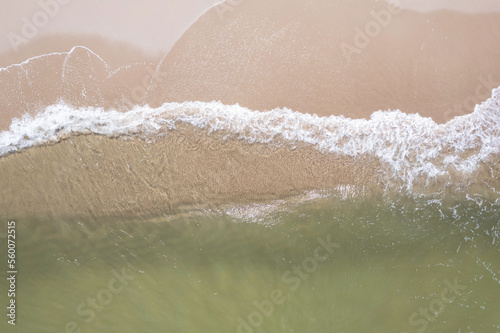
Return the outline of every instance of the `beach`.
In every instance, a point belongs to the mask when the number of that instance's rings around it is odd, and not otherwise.
[[[19,328],[29,332],[433,332],[499,332],[498,310],[500,169],[500,5],[494,1],[259,0],[249,1],[131,1],[117,2],[45,0],[4,4],[5,27],[0,29],[7,42],[0,45],[0,217],[17,235],[17,270],[10,266],[12,281],[0,284],[6,290],[18,281],[16,296],[2,296],[6,304],[19,304],[0,325],[11,330],[16,320]]]
[[[3,198],[19,203],[17,199],[28,187],[34,212],[71,214],[71,209],[63,210],[60,197],[68,198],[67,207],[85,206],[75,210],[75,214],[107,212],[114,214],[142,214],[141,208],[156,213],[178,205],[196,203],[183,192],[212,189],[215,179],[209,176],[193,180],[194,175],[208,174],[231,155],[242,156],[241,166],[220,181],[221,190],[208,190],[203,196],[215,202],[225,202],[291,195],[303,190],[333,188],[345,184],[370,186],[382,179],[395,178],[395,184],[401,181],[397,175],[386,173],[385,166],[393,163],[373,149],[366,154],[342,149],[343,143],[350,135],[328,142],[331,155],[318,148],[317,140],[298,137],[287,141],[280,154],[273,155],[280,145],[280,133],[274,132],[273,139],[265,142],[266,148],[258,147],[248,138],[241,140],[241,127],[235,130],[231,122],[239,116],[238,107],[262,112],[283,109],[321,117],[310,131],[320,133],[322,126],[346,126],[353,129],[369,125],[375,111],[386,111],[386,120],[402,133],[411,128],[407,141],[418,132],[417,127],[435,128],[431,136],[438,136],[438,123],[454,138],[463,126],[447,126],[447,121],[464,122],[457,117],[472,113],[477,105],[490,101],[482,116],[472,115],[473,123],[495,124],[497,98],[491,93],[500,83],[500,66],[495,55],[500,53],[498,13],[471,13],[447,11],[416,12],[385,3],[339,1],[335,3],[320,1],[307,5],[300,1],[254,2],[212,7],[192,25],[162,58],[122,42],[106,45],[103,38],[87,37],[87,45],[96,45],[106,59],[86,46],[76,46],[61,52],[55,35],[43,46],[59,51],[41,55],[0,70],[3,141],[5,152],[16,151],[15,155],[0,159],[5,176],[4,190],[12,194]],[[234,105],[231,116],[221,119],[227,126],[205,132],[190,122],[188,131],[160,130],[165,137],[157,140],[155,132],[135,125],[135,130],[113,133],[113,129],[82,128],[76,123],[67,124],[55,118],[49,122],[61,122],[51,135],[39,137],[37,126],[48,126],[39,118],[22,120],[9,130],[13,119],[47,114],[50,106],[76,110],[93,108],[95,113],[115,111],[130,115],[136,108],[161,110],[163,103],[182,103],[186,101],[212,102],[218,101],[227,106]],[[149,183],[159,188],[151,192],[146,186],[130,193],[141,193],[141,203],[121,211],[120,207],[131,200],[119,186],[128,187],[111,175],[132,164],[139,180],[152,173],[139,162],[144,160],[144,149],[163,152],[165,160],[148,159],[151,167],[160,170],[177,155],[183,155],[185,149],[175,143],[179,135],[192,142],[200,156],[191,173],[180,177],[191,181],[173,184],[168,180],[172,175],[153,172],[157,178]],[[68,179],[89,179],[79,185],[81,193],[65,190],[55,185],[53,202],[41,200],[49,179],[61,171],[57,165],[68,166],[73,173],[64,176]],[[480,145],[469,143],[432,141],[426,149],[472,149],[480,162],[490,157],[480,154]],[[117,169],[104,178],[86,173],[87,159],[102,165],[109,159]],[[230,154],[204,143],[200,136],[210,141],[234,134],[239,140],[222,140],[233,149]],[[103,196],[116,199],[114,205],[104,200],[91,204],[87,193],[101,195],[100,190],[91,190],[96,183],[113,192]],[[427,176],[454,172],[448,167],[437,166],[435,171],[421,171],[415,182],[428,182]],[[241,189],[233,191],[235,183],[250,184],[253,173],[263,175],[263,187],[242,185]],[[390,145],[411,147],[412,142],[386,138],[382,132],[371,144],[383,139]],[[86,149],[87,141],[94,142],[109,153],[97,155]],[[239,151],[270,150],[261,160],[255,154],[254,160]],[[126,143],[127,149],[119,160],[112,156],[118,147]],[[290,128],[302,122],[297,114],[287,116]],[[269,124],[251,124],[250,131],[267,131]],[[21,205],[11,213],[21,216],[28,211]],[[279,169],[296,163],[300,166],[288,173]],[[421,115],[401,120],[398,113],[390,111]],[[300,151],[290,150],[297,144],[307,146],[308,141],[312,145]],[[355,155],[371,161],[367,166],[363,161],[356,166]],[[12,135],[24,137],[13,149]],[[497,140],[494,126],[484,134]],[[214,164],[206,164],[208,156],[214,151]],[[83,155],[68,161],[67,156],[76,152]],[[26,128],[29,122],[31,132],[22,133],[15,129]],[[44,182],[31,183],[37,173]],[[9,212],[16,205],[3,201]],[[72,39],[66,35],[59,43],[66,44]],[[356,123],[355,119],[369,119],[368,124]],[[136,140],[134,131],[141,131],[142,139]],[[412,169],[409,165],[391,166],[397,168]],[[455,158],[443,152],[441,159]],[[277,182],[282,186],[269,181],[287,175]],[[163,198],[168,198],[163,205],[156,205]],[[50,156],[48,166],[42,156]],[[374,130],[377,125],[379,121],[371,121]],[[330,116],[341,117],[331,122]],[[345,123],[341,118],[354,119]],[[297,16],[304,9],[307,14]],[[128,141],[116,140],[120,136]]]

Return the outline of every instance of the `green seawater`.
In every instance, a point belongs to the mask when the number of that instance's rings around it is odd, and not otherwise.
[[[117,219],[16,221],[17,244],[16,327],[9,325],[4,313],[0,332],[90,332],[173,332],[234,333],[241,332],[399,332],[500,332],[500,200],[473,197],[434,199],[402,197],[347,199],[324,198],[279,211],[269,211],[252,221],[239,219],[224,213],[159,218],[152,220],[129,221]],[[8,284],[4,280],[0,286],[3,309],[6,314]],[[1,239],[3,252],[7,253],[5,239]]]

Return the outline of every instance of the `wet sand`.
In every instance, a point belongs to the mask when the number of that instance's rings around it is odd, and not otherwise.
[[[381,180],[379,163],[370,158],[351,158],[329,154],[325,155],[312,148],[305,147],[293,149],[289,146],[279,148],[258,144],[252,145],[233,140],[225,141],[219,137],[187,127],[182,130],[170,133],[165,137],[149,142],[139,138],[128,140],[93,135],[77,136],[54,145],[34,148],[0,158],[0,206],[4,215],[16,217],[52,216],[56,217],[143,216],[154,216],[174,213],[185,207],[213,208],[222,203],[240,202],[244,203],[279,198],[302,193],[308,190],[327,190],[341,185],[372,186]]]
[[[108,43],[101,37],[73,37],[75,43],[82,43],[85,48],[70,52],[72,37],[66,35],[47,37],[33,48],[43,45],[43,53],[58,52],[0,72],[0,129],[7,129],[13,117],[20,117],[26,113],[35,114],[61,99],[75,106],[95,106],[125,110],[136,104],[160,105],[166,102],[201,101],[219,100],[226,104],[238,104],[261,111],[284,107],[302,112],[321,115],[342,115],[355,118],[368,118],[373,111],[395,109],[432,118],[437,122],[444,122],[456,116],[472,112],[475,105],[490,97],[492,89],[500,85],[500,13],[472,14],[448,11],[417,12],[394,7],[384,2],[339,0],[335,2],[318,0],[312,2],[275,0],[271,2],[260,0],[215,6],[194,23],[162,60],[131,45],[114,41]],[[81,73],[63,80],[67,67]],[[119,79],[113,77],[119,71]]]
[[[125,44],[131,53],[138,51],[150,54],[165,54],[179,38],[186,29],[201,15],[219,1],[215,0],[149,0],[145,2],[137,1],[109,0],[105,2],[97,0],[76,1],[70,0],[42,0],[38,1],[13,1],[0,3],[2,22],[0,29],[2,40],[0,44],[0,68],[15,63],[20,63],[28,58],[49,53],[67,51],[77,45],[86,45],[106,59],[107,51],[122,49]],[[53,44],[54,37],[58,38],[57,45]],[[119,52],[114,55],[122,56]]]
[[[394,7],[379,1],[316,0],[308,2],[296,0],[256,0],[213,7],[188,29],[168,54],[161,59],[149,51],[115,41],[107,44],[102,37],[86,36],[75,39],[85,45],[69,48],[71,37],[53,35],[43,49],[49,54],[0,70],[0,130],[7,130],[13,118],[19,118],[25,114],[36,115],[48,106],[62,101],[76,108],[89,106],[128,111],[135,105],[159,106],[165,102],[202,101],[220,100],[225,104],[235,104],[261,111],[282,107],[322,116],[337,115],[353,118],[368,118],[376,110],[399,109],[407,113],[419,113],[438,122],[445,122],[456,116],[472,112],[475,105],[491,97],[491,89],[500,86],[500,13],[475,14],[447,11],[418,12]],[[77,136],[53,145],[32,148],[0,158],[0,205],[2,213],[9,216],[75,216],[154,215],[173,212],[186,205],[270,199],[296,194],[312,189],[327,189],[346,184],[379,188],[388,180],[377,160],[322,154],[309,147],[295,149],[285,146],[276,151],[270,146],[233,141],[229,143],[185,129],[149,143],[136,139],[127,141],[94,135]]]
[[[500,235],[500,88],[472,113],[438,126],[432,119],[399,112],[372,112],[379,108],[400,108],[407,112],[419,112],[441,122],[472,110],[474,104],[486,100],[498,84],[499,14],[395,11],[399,13],[349,61],[340,51],[354,39],[356,26],[372,25],[390,10],[382,0],[235,0],[204,15],[164,58],[137,45],[151,43],[147,29],[158,39],[166,36],[151,14],[170,24],[164,8],[179,10],[178,20],[191,1],[201,4],[211,0],[87,0],[69,2],[78,10],[68,26],[103,30],[105,37],[54,35],[28,52],[49,54],[0,71],[0,219],[9,222],[9,278],[3,283],[10,299],[9,315],[19,332],[330,332],[333,327],[340,332],[488,332],[487,327],[500,329],[499,253]],[[369,120],[323,117],[287,110],[262,111],[283,105],[302,112],[372,118]],[[168,103],[157,109],[148,106],[188,99],[237,103],[257,110],[215,102]],[[3,1],[0,8],[35,5],[40,1]],[[33,120],[28,117],[7,129],[12,118],[44,111]],[[454,0],[406,0],[412,2],[449,2]],[[18,13],[0,9],[15,18]]]
[[[457,115],[472,112],[474,105],[489,97],[492,89],[500,85],[500,13],[478,15],[445,11],[421,13],[393,7],[382,1],[333,1],[319,0],[310,2],[281,0],[272,1],[258,0],[244,2],[230,10],[223,12],[215,10],[209,12],[190,28],[163,60],[157,71],[157,82],[163,82],[152,89],[146,102],[156,107],[166,100],[174,101],[195,100],[207,101],[220,100],[227,105],[236,103],[257,110],[267,110],[282,107],[322,116],[343,115],[356,118],[367,117],[376,110],[398,109],[408,113],[417,113],[443,123]]]

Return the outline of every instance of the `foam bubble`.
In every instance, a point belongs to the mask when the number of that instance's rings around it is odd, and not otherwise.
[[[85,108],[75,109],[63,103],[50,106],[42,113],[33,118],[27,115],[20,119],[14,119],[9,131],[0,132],[0,156],[40,144],[56,142],[63,138],[78,134],[96,134],[110,136],[150,136],[166,130],[175,130],[179,124],[189,124],[212,133],[216,132],[224,134],[224,138],[243,140],[248,143],[283,144],[306,143],[325,153],[337,153],[355,157],[365,154],[376,156],[388,165],[393,176],[402,180],[411,188],[415,181],[421,177],[428,179],[445,175],[454,170],[466,173],[476,170],[479,164],[500,151],[500,88],[496,88],[490,99],[477,106],[472,114],[454,118],[446,124],[437,125],[431,118],[424,118],[417,114],[406,114],[400,111],[377,111],[368,119],[351,119],[341,116],[319,117],[315,115],[299,113],[285,108],[265,112],[253,111],[237,105],[228,106],[218,102],[201,102],[167,103],[156,109],[145,106],[138,106],[125,113],[97,108]]]

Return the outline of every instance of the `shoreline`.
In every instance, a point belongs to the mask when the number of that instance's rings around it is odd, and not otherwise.
[[[221,12],[217,5],[208,10],[191,25],[169,51],[162,55],[152,54],[143,49],[119,41],[93,35],[62,35],[46,36],[48,48],[21,64],[0,71],[0,130],[6,130],[14,119],[26,114],[34,115],[61,100],[75,107],[98,107],[128,111],[135,105],[158,107],[166,102],[203,101],[219,101],[228,105],[239,104],[250,109],[263,110],[286,108],[305,113],[327,116],[333,115],[366,120],[377,110],[400,110],[408,114],[418,113],[439,123],[445,123],[456,116],[470,114],[476,105],[487,99],[492,89],[500,86],[500,63],[492,56],[500,52],[500,41],[494,32],[500,29],[500,13],[476,14],[444,11],[420,13],[404,9],[389,11],[388,4],[369,0],[356,3],[345,0],[339,0],[338,8],[333,8],[327,0],[316,0],[313,7],[300,2],[258,0],[254,2],[244,1]],[[377,34],[366,34],[366,27],[376,27]],[[345,56],[346,47],[352,51],[350,62]],[[471,64],[467,71],[463,71],[463,63]],[[456,49],[467,50],[457,55]]]
[[[163,57],[117,39],[89,34],[42,36],[23,50],[29,53],[47,41],[46,51],[61,52],[38,56],[0,70],[0,155],[1,179],[0,208],[10,214],[89,215],[167,213],[184,206],[204,201],[216,205],[228,202],[268,200],[316,189],[330,189],[340,185],[365,186],[381,193],[390,190],[423,192],[438,191],[448,182],[455,188],[489,177],[484,169],[497,166],[492,159],[500,149],[500,87],[500,62],[493,55],[500,54],[500,13],[476,14],[446,11],[417,12],[378,1],[316,0],[311,2],[282,0],[259,0],[212,6],[191,25]],[[79,40],[82,46],[63,49]],[[37,119],[15,120],[27,115]],[[346,47],[353,52],[346,58]]]
[[[321,152],[306,144],[272,146],[268,144],[249,144],[235,139],[222,139],[223,134],[208,134],[203,130],[196,130],[188,125],[154,139],[111,137],[93,134],[73,136],[56,143],[29,148],[0,158],[0,205],[3,216],[11,218],[79,218],[83,219],[110,218],[140,219],[183,214],[206,209],[213,210],[236,205],[266,204],[278,200],[295,200],[308,191],[332,193],[344,187],[355,189],[353,197],[368,198],[446,193],[471,189],[476,193],[491,192],[482,182],[495,186],[495,179],[500,175],[498,155],[492,156],[469,176],[459,173],[427,182],[424,178],[415,183],[412,192],[403,191],[404,183],[393,178],[386,165],[373,156],[350,157],[345,155]],[[338,194],[350,196],[348,192]]]
[[[187,131],[191,133],[173,133],[149,143],[141,139],[125,140],[94,135],[76,136],[50,146],[41,146],[0,158],[0,167],[3,175],[0,179],[0,207],[5,215],[14,217],[31,216],[88,216],[100,217],[117,215],[126,216],[151,216],[171,213],[183,207],[206,205],[210,207],[230,203],[247,203],[280,199],[301,194],[310,190],[328,190],[343,184],[370,187],[379,176],[375,173],[377,162],[368,158],[364,164],[357,158],[323,154],[308,147],[298,147],[293,150],[286,147],[269,150],[268,145],[260,144],[249,145],[236,140],[223,141],[211,136],[203,136]]]

